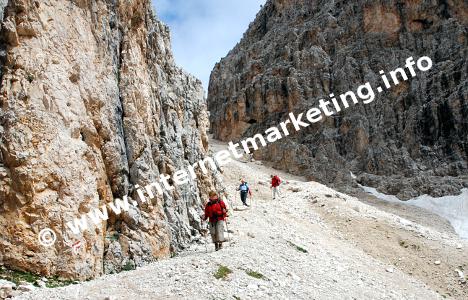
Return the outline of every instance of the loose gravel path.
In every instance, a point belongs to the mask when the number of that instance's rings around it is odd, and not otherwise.
[[[366,204],[314,182],[304,182],[299,178],[270,169],[259,162],[248,163],[236,161],[225,167],[223,177],[230,193],[229,202],[236,209],[240,204],[239,197],[234,197],[234,188],[242,175],[252,184],[254,192],[252,206],[249,210],[233,210],[229,222],[231,242],[226,244],[223,250],[215,252],[213,244],[208,244],[206,253],[205,244],[197,244],[177,257],[161,261],[135,270],[113,275],[107,275],[93,281],[56,289],[39,289],[31,293],[20,295],[17,299],[209,299],[436,299],[443,298],[420,279],[409,275],[365,252],[351,240],[346,239],[325,220],[323,212],[333,213],[337,218],[341,215],[346,218],[353,214],[372,220],[381,219],[390,224],[399,224],[401,218]],[[271,172],[278,173],[286,183],[283,187],[283,198],[272,201],[267,183]],[[228,267],[232,272],[224,279],[215,279],[214,274],[220,266]],[[221,145],[215,142],[214,151],[219,150]]]

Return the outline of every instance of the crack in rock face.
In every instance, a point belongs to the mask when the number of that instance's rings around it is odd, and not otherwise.
[[[333,1],[271,0],[266,3],[237,46],[214,67],[210,79],[208,99],[211,128],[215,138],[226,141],[250,137],[287,119],[290,112],[305,112],[331,93],[342,94],[368,81],[374,86],[380,85],[379,70],[390,71],[403,66],[406,58],[428,56],[435,62],[433,68],[382,93],[370,104],[358,104],[301,131],[257,151],[254,158],[270,161],[274,167],[331,185],[343,191],[352,192],[357,186],[349,171],[358,175],[357,181],[363,185],[375,187],[381,192],[407,199],[423,194],[438,196],[459,194],[461,189],[468,186],[468,151],[467,34],[468,9],[464,1]]]
[[[181,186],[119,216],[109,214],[109,220],[78,236],[73,236],[67,229],[66,222],[124,196],[137,200],[135,185],[144,186],[154,181],[163,173],[169,174],[203,158],[208,150],[207,130],[209,123],[201,82],[176,66],[171,53],[169,28],[154,18],[150,1],[70,1],[56,0],[34,1],[9,1],[5,9],[1,38],[3,46],[0,105],[0,224],[2,231],[0,239],[0,263],[9,268],[69,279],[89,279],[104,273],[114,273],[165,257],[185,247],[201,229],[199,214],[209,189],[221,188],[216,175],[199,175],[200,180]],[[53,247],[45,248],[38,243],[37,233],[46,226],[57,232],[57,241]],[[82,240],[81,249],[76,256],[67,245],[76,240]]]

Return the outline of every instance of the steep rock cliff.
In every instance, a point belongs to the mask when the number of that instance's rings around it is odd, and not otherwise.
[[[0,19],[3,20],[3,14],[4,8],[6,5],[8,1],[6,0],[0,0]]]
[[[87,279],[101,274],[118,271],[168,256],[189,243],[200,227],[199,213],[203,198],[218,182],[213,176],[199,176],[200,180],[176,189],[118,216],[112,215],[106,223],[82,234],[82,250],[75,256],[66,243],[78,239],[68,234],[66,222],[104,204],[127,195],[137,200],[134,185],[144,186],[156,180],[160,173],[169,174],[204,157],[208,148],[207,130],[208,120],[201,82],[176,67],[171,53],[169,29],[153,16],[150,0],[115,1],[111,0],[43,0],[14,0],[6,6],[1,34],[2,62],[0,106],[0,227],[0,262],[10,268],[67,278]],[[47,226],[57,233],[57,241],[53,247],[45,248],[38,243],[38,231]]]
[[[256,152],[255,156],[272,162],[273,166],[347,190],[354,184],[349,171],[356,173],[360,182],[405,199],[424,193],[439,196],[458,192],[463,186],[467,186],[468,136],[468,50],[467,43],[468,6],[466,1],[385,0],[377,1],[268,0],[237,46],[216,65],[211,75],[208,98],[211,128],[216,138],[226,141],[254,135],[286,119],[289,112],[304,112],[330,93],[344,93],[367,81],[375,84],[380,77],[379,70],[389,71],[404,65],[406,57],[430,56],[434,62],[432,70],[381,94],[372,104],[354,106]]]

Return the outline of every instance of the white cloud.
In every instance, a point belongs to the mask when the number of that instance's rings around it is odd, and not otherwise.
[[[171,28],[172,46],[177,64],[201,80],[206,90],[207,88],[210,74],[215,64],[231,50],[239,41],[260,8],[266,2],[264,0],[152,0],[158,17]]]

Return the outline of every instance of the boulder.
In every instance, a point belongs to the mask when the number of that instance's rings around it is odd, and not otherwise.
[[[13,296],[14,294],[14,290],[16,287],[17,286],[13,283],[6,280],[0,279],[0,299],[5,299]]]

